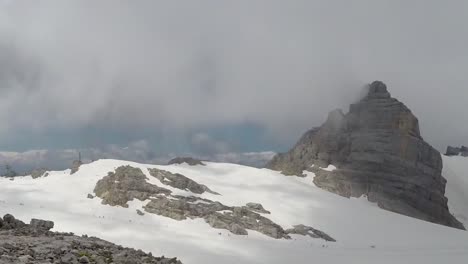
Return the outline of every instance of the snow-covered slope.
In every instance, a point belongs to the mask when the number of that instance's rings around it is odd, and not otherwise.
[[[468,228],[468,157],[456,156],[443,156],[444,169],[443,170],[443,176],[447,179],[446,192],[446,196],[448,199],[448,203],[450,211],[459,221],[463,223],[466,228]]]
[[[81,167],[77,173],[70,175],[69,170],[51,172],[48,177],[33,179],[29,176],[17,178],[13,181],[0,177],[0,214],[10,213],[27,222],[32,217],[53,220],[57,231],[66,231],[97,236],[116,243],[149,251],[156,255],[177,256],[185,263],[401,263],[468,263],[468,232],[458,230],[421,221],[382,210],[363,199],[347,199],[315,187],[312,181],[314,175],[309,173],[305,178],[287,177],[270,170],[223,163],[209,163],[205,166],[174,165],[166,166],[147,165],[117,160],[100,160]],[[225,230],[213,229],[201,219],[179,221],[151,214],[140,216],[136,212],[145,202],[131,201],[129,208],[102,205],[100,198],[88,199],[87,194],[92,193],[97,181],[123,164],[141,168],[153,184],[161,186],[160,182],[149,175],[147,168],[157,168],[179,173],[207,186],[222,195],[204,193],[199,196],[231,205],[244,205],[249,202],[261,203],[272,214],[268,217],[285,228],[298,224],[305,224],[326,232],[339,242],[329,243],[319,239],[295,236],[290,240],[282,239],[278,240],[250,230],[248,236],[234,235]],[[165,186],[178,194],[184,194],[180,190]]]

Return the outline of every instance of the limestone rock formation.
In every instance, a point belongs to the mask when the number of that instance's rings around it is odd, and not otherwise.
[[[77,172],[82,164],[83,164],[81,160],[74,160],[72,164],[71,170],[70,174],[73,174]]]
[[[255,212],[265,214],[270,214],[270,212],[264,209],[264,208],[261,204],[257,203],[254,203],[250,202],[252,203],[248,203],[247,202],[246,207]]]
[[[465,228],[449,212],[445,195],[444,197],[446,181],[441,175],[442,161],[440,153],[422,139],[420,132],[418,120],[406,106],[390,95],[385,84],[377,80],[368,86],[368,94],[358,102],[350,106],[349,112],[345,114],[340,110],[332,111],[324,124],[305,133],[299,141],[289,152],[275,156],[267,165],[268,168],[281,171],[285,174],[302,176],[305,169],[317,173],[314,182],[319,187],[346,197],[358,197],[365,194],[370,201],[377,202],[381,208],[436,223],[458,228]],[[331,164],[339,168],[331,171],[321,169]]]
[[[192,192],[197,194],[201,194],[207,192],[214,194],[219,194],[211,190],[206,186],[198,183],[188,178],[183,175],[176,173],[175,174],[167,171],[157,169],[148,169],[150,175],[160,180],[164,185],[168,185],[182,190],[188,190]]]
[[[114,206],[118,205],[124,207],[128,207],[127,202],[136,199],[143,201],[157,194],[171,194],[170,190],[150,184],[146,180],[147,178],[139,168],[134,168],[130,166],[123,166],[116,169],[115,173],[110,171],[107,176],[97,182],[94,191],[96,195],[102,199],[102,203]]]
[[[175,258],[155,257],[140,250],[136,250],[129,248],[125,248],[97,238],[85,236],[80,237],[76,236],[71,233],[61,233],[48,231],[53,227],[54,222],[35,219],[31,220],[31,224],[26,224],[10,215],[5,215],[0,221],[0,264],[18,264],[25,263],[32,264],[55,263],[67,263],[71,264],[86,263],[104,263],[125,264],[130,263],[141,264],[145,263],[162,264],[181,264],[181,262]]]
[[[194,196],[175,195],[169,190],[147,182],[147,178],[141,169],[128,166],[121,166],[97,182],[94,191],[97,197],[101,198],[104,205],[128,207],[128,202],[134,199],[147,202],[142,208],[145,212],[171,218],[180,221],[184,220],[201,218],[212,227],[218,229],[225,229],[237,235],[247,235],[249,230],[254,230],[276,239],[290,238],[287,232],[279,225],[260,214],[270,214],[260,203],[249,203],[245,206],[228,206],[216,201]],[[160,180],[161,183],[186,191],[201,194],[206,191],[213,193],[207,186],[199,184],[186,176],[157,169],[149,169],[150,174]],[[136,209],[137,214],[144,215],[142,211]]]
[[[54,226],[54,222],[50,221],[43,220],[37,219],[31,219],[30,223],[30,227],[33,228],[47,231],[51,230]]]
[[[171,159],[168,163],[168,165],[175,164],[181,164],[186,163],[191,166],[193,166],[200,165],[205,166],[205,165],[201,160],[195,159],[191,157],[178,157]]]
[[[448,156],[459,156],[468,157],[468,147],[465,146],[457,147],[448,146],[445,155]]]
[[[286,233],[291,234],[297,234],[305,236],[309,236],[315,238],[321,238],[327,241],[333,242],[337,241],[325,233],[312,227],[303,225],[297,225],[290,229],[286,230]]]
[[[36,169],[35,168],[32,172],[31,170],[31,175],[33,179],[39,178],[42,177],[47,177],[48,175],[47,169],[45,168],[40,168]]]

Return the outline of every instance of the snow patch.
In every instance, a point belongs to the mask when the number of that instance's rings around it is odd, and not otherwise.
[[[364,199],[349,199],[324,191],[313,184],[314,173],[305,172],[306,177],[288,177],[268,169],[258,169],[234,164],[206,162],[206,166],[158,166],[118,160],[99,160],[90,164],[82,165],[77,173],[69,176],[69,171],[54,171],[44,178],[19,177],[12,181],[0,177],[0,214],[11,213],[23,221],[28,221],[32,218],[40,218],[55,221],[55,231],[64,231],[95,236],[126,246],[151,251],[154,255],[177,256],[185,263],[300,263],[322,262],[327,263],[404,263],[419,264],[447,262],[452,263],[466,263],[468,259],[468,236],[466,232],[422,221],[382,210]],[[118,167],[126,165],[139,168],[147,175],[148,182],[171,190],[176,194],[200,197],[232,206],[242,206],[250,202],[259,203],[272,214],[267,217],[285,229],[301,223],[323,231],[339,241],[335,243],[327,243],[322,240],[295,236],[290,240],[277,240],[250,230],[248,236],[236,236],[224,230],[213,229],[202,219],[179,221],[148,213],[142,216],[135,212],[148,202],[135,200],[129,202],[129,208],[102,205],[99,198],[87,199],[87,194],[93,193],[96,182]],[[216,195],[205,193],[197,195],[162,184],[148,173],[148,168],[156,168],[181,174],[220,193]],[[452,174],[447,176],[450,209],[462,216],[468,212],[465,207],[467,199],[462,196],[467,177],[463,173],[468,169],[458,161],[459,168],[451,168]],[[458,183],[452,177],[460,178]]]

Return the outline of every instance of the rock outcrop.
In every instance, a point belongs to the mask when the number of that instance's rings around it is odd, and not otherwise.
[[[337,241],[325,233],[312,227],[303,225],[297,225],[290,229],[289,229],[285,231],[289,234],[297,234],[305,236],[309,236],[315,238],[321,238],[325,240],[326,241],[332,242],[336,242]]]
[[[171,159],[168,163],[168,165],[175,164],[181,164],[185,163],[191,166],[201,165],[204,166],[206,165],[200,160],[190,157],[178,157]]]
[[[97,238],[85,236],[80,237],[76,236],[71,233],[59,233],[50,231],[54,224],[54,222],[35,219],[31,220],[31,224],[26,224],[10,215],[5,215],[0,221],[0,264],[21,264],[26,263],[31,264],[58,263],[76,264],[81,263],[85,264],[90,263],[103,264],[107,263],[122,264],[134,263],[137,264],[149,263],[158,264],[181,264],[181,262],[175,258],[155,257],[140,250],[136,250],[129,248],[125,248]]]
[[[270,214],[270,211],[265,210],[263,206],[261,204],[257,203],[247,203],[246,206],[249,209],[255,212],[263,214]]]
[[[285,174],[302,176],[304,170],[316,172],[314,183],[319,187],[346,197],[358,197],[365,194],[370,201],[378,203],[381,208],[432,222],[463,229],[463,225],[450,214],[447,204],[447,198],[444,196],[446,181],[441,175],[442,161],[440,153],[422,139],[420,132],[418,120],[406,106],[390,95],[385,84],[376,80],[368,88],[368,94],[358,102],[350,106],[349,112],[345,114],[340,110],[332,111],[324,124],[305,133],[299,141],[289,152],[275,156],[267,165],[268,168],[281,171]],[[339,168],[331,171],[321,169],[331,164]]]
[[[465,146],[457,147],[448,146],[445,155],[448,156],[459,156],[468,157],[468,147]]]
[[[140,169],[129,166],[121,166],[97,182],[94,191],[97,197],[101,198],[104,205],[128,207],[128,202],[134,199],[147,202],[142,208],[145,212],[166,217],[180,221],[188,219],[202,219],[213,228],[220,229],[225,229],[236,235],[247,235],[249,230],[254,230],[276,239],[290,239],[288,233],[281,226],[260,214],[271,214],[258,203],[249,203],[245,206],[228,206],[219,202],[191,195],[189,196],[175,195],[169,190],[148,182],[146,176]],[[207,186],[199,184],[184,175],[171,173],[163,170],[155,169],[148,169],[150,175],[156,178],[162,183],[184,191],[199,194],[206,192],[219,195],[211,191]],[[137,209],[137,214],[142,215],[145,213]]]
[[[80,160],[74,160],[72,164],[71,170],[70,174],[72,174],[76,173],[79,169],[81,165],[83,165],[82,161]]]
[[[143,201],[159,194],[171,194],[170,190],[148,183],[146,177],[140,169],[129,166],[123,166],[116,169],[115,172],[109,172],[107,176],[98,181],[94,190],[95,194],[102,199],[102,203],[114,206],[128,207],[127,202],[136,199]]]
[[[183,190],[187,190],[194,193],[199,194],[206,192],[219,195],[219,194],[211,190],[207,186],[198,183],[188,178],[183,175],[176,173],[175,174],[170,172],[153,168],[155,169],[148,169],[150,175],[156,178],[161,181],[164,185],[166,185]]]
[[[42,177],[46,177],[50,174],[46,171],[49,171],[45,168],[37,168],[39,169],[35,169],[31,171],[31,175],[33,179],[39,178]]]

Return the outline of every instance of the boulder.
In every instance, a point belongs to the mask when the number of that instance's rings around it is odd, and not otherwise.
[[[444,196],[446,181],[441,175],[442,161],[440,153],[430,145],[424,141],[420,133],[418,120],[406,106],[390,95],[385,84],[377,80],[368,86],[368,94],[358,102],[350,106],[349,112],[345,114],[340,110],[332,111],[323,125],[306,132],[298,142],[289,152],[277,155],[267,164],[268,168],[281,171],[287,175],[303,176],[303,170],[316,172],[314,183],[319,187],[346,197],[358,197],[365,195],[370,201],[375,202],[384,209],[436,223],[463,229],[463,225],[450,214],[447,204],[447,198]],[[331,171],[320,169],[332,164],[338,169]]]
[[[31,219],[30,223],[30,227],[35,229],[46,230],[46,231],[50,230],[54,227],[54,223],[53,221],[49,221],[37,219]]]
[[[0,229],[8,230],[11,229],[15,229],[20,228],[26,226],[26,224],[25,223],[21,221],[16,219],[15,217],[10,214],[5,214],[2,221],[0,218]]]

